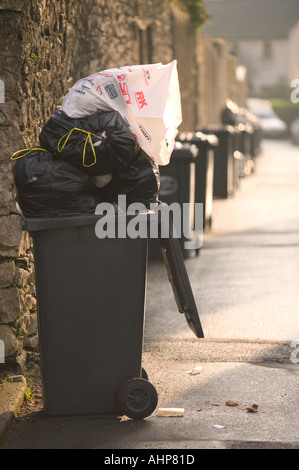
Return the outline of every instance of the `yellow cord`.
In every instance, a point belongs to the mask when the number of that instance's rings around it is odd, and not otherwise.
[[[23,149],[16,152],[11,156],[11,160],[16,160],[24,157],[28,154],[33,151],[42,151],[47,152],[47,150],[40,148],[31,148],[29,149]],[[20,153],[23,152],[27,152],[18,156],[15,156]]]
[[[87,167],[91,167],[95,164],[97,160],[95,151],[93,143],[91,139],[91,135],[99,139],[100,141],[103,138],[99,136],[83,129],[77,128],[76,127],[71,129],[71,130],[61,137],[58,143],[57,148],[58,152],[61,153],[67,143],[69,138],[74,130],[87,134],[87,137],[84,145],[83,152],[83,166]],[[87,143],[89,143],[91,147],[94,157],[94,162],[88,165],[85,162],[86,149]],[[61,148],[61,145],[61,144],[63,140],[63,144]]]
[[[103,138],[99,136],[83,129],[77,128],[72,128],[71,130],[61,137],[58,143],[57,148],[58,152],[61,153],[68,141],[68,140],[74,130],[88,134],[86,139],[83,150],[83,167],[90,167],[95,164],[97,160],[96,155],[91,137],[92,135],[100,140]],[[16,152],[11,156],[11,160],[16,160],[26,156],[33,151],[43,151],[47,152],[47,150],[40,148],[32,148],[28,149],[23,149]],[[86,151],[87,143],[90,145],[94,156],[94,162],[89,165],[85,164]],[[25,151],[27,153],[21,153]],[[63,145],[61,146],[62,141]],[[21,154],[18,156],[16,155]]]

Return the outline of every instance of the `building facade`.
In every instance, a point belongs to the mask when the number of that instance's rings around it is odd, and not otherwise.
[[[282,2],[278,0],[206,0],[206,7],[212,17],[210,23],[204,28],[204,32],[208,35],[225,39],[228,45],[230,52],[238,58],[239,62],[245,65],[248,71],[248,84],[252,95],[264,95],[272,91],[276,93],[287,89],[293,79],[299,77],[299,2],[295,0],[286,0]]]

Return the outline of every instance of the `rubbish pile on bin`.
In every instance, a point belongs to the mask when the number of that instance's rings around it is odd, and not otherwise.
[[[167,65],[155,64],[122,67],[101,71],[80,80],[71,88],[63,100],[61,108],[56,110],[42,129],[37,147],[16,151],[11,158],[16,161],[14,168],[14,175],[20,209],[25,217],[54,217],[93,213],[100,202],[108,202],[117,204],[119,195],[126,195],[126,205],[137,202],[149,208],[150,204],[157,202],[160,182],[159,165],[165,165],[169,163],[177,132],[177,128],[181,121],[181,105],[176,60]]]

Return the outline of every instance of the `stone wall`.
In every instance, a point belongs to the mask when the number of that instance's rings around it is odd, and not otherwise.
[[[197,58],[200,72],[198,75],[199,86],[198,101],[198,117],[197,128],[211,124],[221,124],[221,112],[225,105],[226,99],[230,98],[240,106],[245,106],[245,101],[247,94],[247,86],[246,75],[242,76],[235,58],[229,53],[226,42],[220,39],[215,39],[206,37],[197,31],[197,47],[198,51]]]
[[[173,17],[173,27],[174,55],[178,62],[178,69],[182,101],[183,121],[180,127],[181,131],[192,131],[210,124],[221,124],[220,116],[227,97],[244,107],[247,92],[247,84],[246,77],[241,79],[236,73],[238,65],[234,57],[229,52],[225,41],[204,36],[200,30],[194,30],[188,14],[180,9],[176,3],[172,5]]]
[[[0,309],[0,338],[5,344],[5,363],[2,367],[23,367],[26,357],[25,351],[37,350],[38,342],[36,305],[32,248],[29,234],[21,231],[21,218],[16,208],[11,156],[15,151],[37,145],[41,128],[59,104],[62,98],[76,80],[96,71],[111,67],[140,63],[157,62],[167,63],[172,60],[172,34],[170,18],[169,2],[165,0],[119,0],[114,2],[107,0],[85,0],[80,2],[73,0],[0,0],[0,79],[4,85],[4,100],[0,100]]]

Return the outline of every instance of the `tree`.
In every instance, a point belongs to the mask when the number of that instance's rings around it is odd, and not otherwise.
[[[192,23],[195,28],[200,28],[206,21],[210,19],[210,17],[209,13],[205,10],[204,1],[205,0],[178,0],[179,4],[183,7],[184,10],[188,12],[191,18]]]

